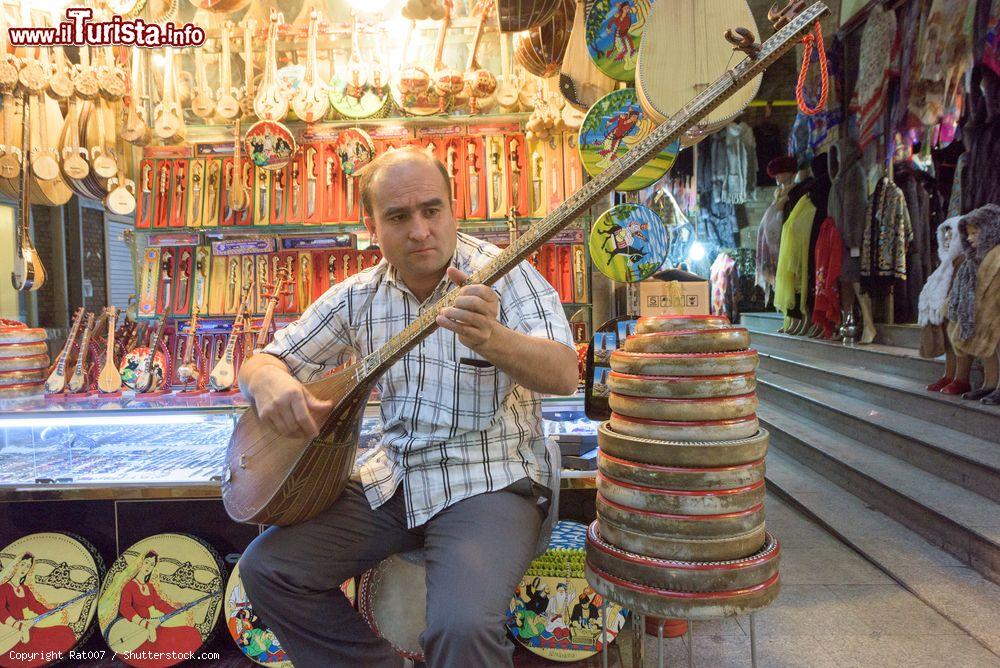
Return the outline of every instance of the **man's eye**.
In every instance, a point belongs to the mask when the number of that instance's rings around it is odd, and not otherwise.
[[[425,209],[425,216],[428,217],[436,217],[440,211],[440,209],[438,208],[427,208],[429,209]]]

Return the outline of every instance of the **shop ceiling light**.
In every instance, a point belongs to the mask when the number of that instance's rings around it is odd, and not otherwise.
[[[703,260],[706,255],[706,250],[703,244],[699,241],[694,241],[689,249],[688,258],[690,261],[697,262]]]

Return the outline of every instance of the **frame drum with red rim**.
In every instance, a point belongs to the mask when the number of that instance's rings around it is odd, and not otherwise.
[[[634,441],[626,447],[632,449],[634,444],[640,445],[643,452],[649,449],[647,445],[655,446],[662,443],[669,447],[676,443],[682,445],[692,442],[740,441],[753,438],[760,430],[756,415],[728,420],[688,421],[670,421],[635,418],[612,413],[610,420],[599,429],[599,445],[605,446],[601,439],[603,433],[606,439],[614,438]],[[750,460],[734,461],[726,458],[724,462],[708,461],[694,463],[693,465],[724,465],[730,463],[744,463]],[[680,462],[667,461],[646,458],[641,461],[682,465]]]
[[[223,601],[224,587],[224,565],[217,552],[201,539],[185,534],[165,533],[151,536],[135,543],[117,558],[104,580],[98,605],[98,622],[105,640],[121,661],[131,666],[171,666],[183,662],[185,656],[195,655],[213,638]],[[137,624],[131,620],[137,613],[143,622],[156,618],[160,621],[154,632],[144,624]]]
[[[780,590],[778,573],[755,585],[714,592],[693,592],[664,589],[629,581],[610,574],[588,561],[586,568],[587,579],[596,590],[610,599],[622,602],[631,609],[662,618],[680,618],[690,620],[705,620],[752,613],[762,609],[774,601]]]
[[[730,327],[711,329],[697,329],[666,331],[643,334],[637,334],[625,340],[624,349],[630,352],[659,353],[698,353],[729,352],[747,350],[750,344],[750,337],[746,328]]]
[[[0,344],[0,359],[20,358],[22,357],[48,355],[48,349],[47,344],[42,341],[27,343],[10,343]]]
[[[744,464],[718,467],[683,467],[641,463],[614,456],[602,450],[598,454],[597,466],[601,473],[612,479],[635,485],[654,489],[697,490],[729,489],[756,484],[764,480],[764,458]]]
[[[763,479],[750,484],[724,488],[693,490],[689,489],[677,490],[641,486],[608,477],[603,471],[597,474],[597,487],[599,494],[609,501],[631,510],[684,515],[715,515],[746,511],[763,503],[765,487]]]
[[[709,376],[752,373],[757,369],[759,361],[757,351],[751,350],[722,353],[635,353],[622,350],[614,350],[610,356],[610,364],[613,371],[630,374],[657,376]]]
[[[50,364],[50,357],[43,353],[23,356],[5,357],[0,357],[0,372],[20,372],[36,370],[47,370]]]
[[[426,605],[427,595],[424,551],[419,549],[404,553],[392,555],[361,576],[358,585],[358,610],[374,633],[387,641],[399,655],[417,661],[424,660],[419,638],[426,627]]]
[[[613,371],[608,375],[607,384],[612,393],[636,397],[677,399],[690,398],[712,398],[738,396],[753,393],[757,387],[755,373],[709,376],[663,376],[630,374]]]
[[[8,320],[0,320],[0,344],[6,345],[11,344],[22,344],[40,342],[44,343],[47,339],[47,335],[45,329],[41,328],[30,328],[19,322]]]
[[[37,623],[29,628],[27,643],[20,632],[5,624],[0,624],[0,666],[7,668],[50,665],[86,640],[92,630],[103,571],[103,561],[94,547],[82,538],[68,533],[47,532],[28,535],[12,542],[0,551],[0,597],[2,616],[13,616],[19,621],[30,621],[26,609]]]
[[[710,515],[698,514],[675,514],[645,511],[627,507],[610,501],[599,493],[596,498],[597,520],[600,531],[609,543],[627,551],[657,558],[699,561],[711,561],[741,558],[759,549],[764,539],[764,508],[762,503],[740,511]]]
[[[689,561],[658,559],[629,552],[611,544],[601,533],[597,521],[589,526],[587,540],[587,561],[606,573],[622,579],[668,590],[696,592],[726,591],[751,587],[766,581],[778,572],[780,560],[780,545],[776,538],[768,533],[760,550],[744,558],[724,561]]]
[[[732,325],[726,316],[710,315],[658,315],[640,317],[637,322],[635,333],[640,334],[669,331],[727,328]]]
[[[754,415],[758,405],[758,399],[756,393],[727,397],[695,398],[680,399],[641,397],[612,392],[609,396],[609,405],[613,412],[623,416],[662,421],[684,421],[697,422],[730,420]]]

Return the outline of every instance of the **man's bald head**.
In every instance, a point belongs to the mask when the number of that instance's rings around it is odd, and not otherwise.
[[[425,150],[412,146],[407,146],[380,154],[361,171],[359,185],[361,202],[365,215],[370,221],[374,221],[375,201],[375,192],[388,168],[401,164],[414,162],[427,164],[436,168],[439,172],[443,180],[445,198],[451,198],[451,179],[445,166],[432,154]]]

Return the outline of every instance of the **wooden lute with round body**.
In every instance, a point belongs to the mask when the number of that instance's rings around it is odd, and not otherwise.
[[[231,120],[237,117],[241,111],[239,101],[236,96],[237,92],[233,85],[231,61],[231,44],[233,23],[227,20],[223,22],[221,29],[221,47],[219,81],[219,87],[216,94],[215,112],[224,119]]]
[[[576,0],[576,5],[572,28],[560,71],[559,80],[560,91],[567,101],[578,109],[585,111],[602,97],[613,90],[618,83],[595,66],[589,52],[586,37],[586,8],[584,0]]]
[[[278,122],[282,121],[288,113],[289,105],[288,98],[281,89],[281,85],[278,79],[276,48],[278,32],[278,24],[282,20],[278,12],[272,8],[270,19],[263,78],[254,98],[253,106],[254,112],[260,120],[268,120]]]
[[[113,305],[106,308],[108,324],[108,333],[105,351],[105,362],[98,376],[97,386],[99,391],[103,393],[112,393],[120,391],[122,384],[121,376],[115,360],[115,340],[118,311]]]
[[[639,46],[636,83],[638,98],[645,113],[658,124],[679,110],[691,96],[702,90],[726,70],[736,50],[727,40],[720,39],[734,23],[756,31],[756,24],[747,0],[659,0],[653,2],[646,20],[645,32]],[[747,85],[716,108],[693,129],[695,134],[706,136],[730,123],[756,96],[763,75],[759,75]]]
[[[244,175],[244,167],[241,154],[242,142],[240,130],[240,119],[237,118],[234,125],[235,137],[233,167],[227,190],[227,204],[232,211],[244,211],[249,203],[249,194],[247,190]]]
[[[159,103],[154,110],[154,134],[166,143],[170,143],[185,134],[185,127],[182,108],[177,90],[174,57],[172,49],[166,48],[166,61],[163,72],[163,94]]]
[[[319,380],[304,385],[318,399],[332,401],[333,410],[313,412],[320,431],[314,438],[298,438],[275,432],[250,409],[241,416],[228,445],[221,492],[229,517],[240,522],[287,525],[304,521],[327,509],[345,488],[354,465],[363,412],[378,377],[437,328],[436,319],[442,310],[454,304],[460,290],[453,289],[376,351]],[[795,45],[829,9],[819,1],[803,11],[763,44],[759,45],[686,104],[683,108],[569,197],[543,220],[537,223],[467,280],[468,284],[492,285],[644,164],[660,152]]]
[[[29,170],[23,167],[20,171],[20,205],[15,254],[11,278],[14,289],[20,291],[38,291],[45,282],[46,272],[31,239],[30,230]],[[22,124],[22,144],[26,155],[30,131],[30,114],[24,114]],[[13,101],[13,96],[7,96],[6,100]]]
[[[185,387],[193,382],[197,386],[200,376],[197,365],[193,362],[194,345],[197,338],[196,334],[199,311],[199,307],[196,303],[193,307],[191,318],[188,327],[188,332],[182,357],[179,365],[177,369],[178,377]]]
[[[312,123],[323,119],[330,107],[330,99],[327,91],[327,87],[319,75],[316,43],[319,18],[318,12],[313,10],[310,15],[308,32],[307,53],[304,78],[292,99],[291,106],[297,117],[304,122]]]
[[[250,289],[249,284],[242,287],[242,295],[224,351],[217,363],[210,372],[209,383],[212,390],[217,392],[231,390],[236,382],[236,375],[234,361],[234,351],[237,338],[243,331],[245,324],[245,317],[249,299]]]

